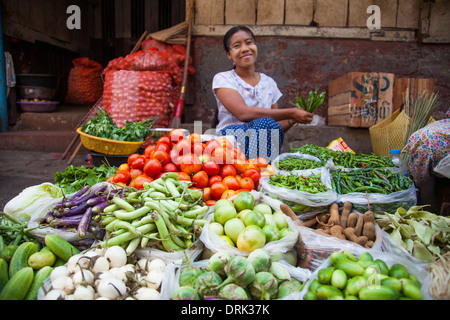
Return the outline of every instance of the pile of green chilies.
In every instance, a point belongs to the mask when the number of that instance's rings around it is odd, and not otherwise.
[[[402,175],[385,168],[376,169],[372,168],[365,169],[357,169],[349,171],[343,171],[340,169],[332,172],[332,185],[334,190],[339,194],[346,194],[356,192],[362,192],[388,194],[399,191],[406,190],[412,187],[412,180],[408,177]]]
[[[279,187],[311,193],[316,193],[325,192],[329,189],[321,182],[321,174],[313,175],[306,177],[299,175],[290,174],[292,175],[275,175],[270,177],[269,184]]]

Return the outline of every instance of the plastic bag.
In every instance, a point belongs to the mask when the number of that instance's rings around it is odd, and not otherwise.
[[[227,251],[234,255],[248,256],[248,253],[230,245],[213,231],[209,229],[209,222],[203,228],[202,234],[200,236],[200,241],[213,253],[220,251]],[[298,240],[298,230],[295,228],[296,224],[290,218],[286,216],[289,228],[293,229],[295,232],[290,233],[281,239],[276,241],[267,242],[263,248],[270,253],[286,252],[292,249]],[[262,198],[259,192],[252,190],[255,200],[255,203],[266,203],[276,211],[280,211],[280,202],[277,200],[270,201],[270,203],[266,202],[266,198]],[[230,198],[231,202],[234,198],[234,197]]]
[[[309,159],[317,162],[320,164],[322,164],[321,160],[314,156],[306,154],[296,153],[282,153],[273,160],[272,164],[275,174],[280,174],[285,175],[290,173],[292,174],[296,174],[305,173],[309,175],[312,174],[316,174],[321,173],[321,167],[317,168],[308,169],[302,170],[296,170],[288,171],[279,169],[279,162],[286,159],[291,158]]]
[[[103,89],[102,73],[103,69],[102,65],[86,57],[81,57],[73,60],[72,62],[74,66],[70,71],[68,79],[68,88],[65,100],[65,104],[80,105],[94,105],[102,95]]]
[[[368,201],[370,205],[370,210],[376,214],[382,214],[385,212],[395,212],[398,207],[409,208],[416,205],[417,201],[416,189],[413,183],[412,187],[406,190],[398,191],[389,194],[369,193],[356,192],[340,195],[338,195],[337,203],[344,203],[349,200],[353,205],[354,211],[362,213],[369,210]]]
[[[166,300],[170,300],[175,290],[179,288],[179,276],[181,272],[187,265],[184,264],[182,265],[174,263],[166,267],[167,272],[164,276],[164,286],[161,287],[161,299]],[[291,277],[296,279],[303,283],[309,279],[311,275],[311,271],[306,269],[295,267],[283,261],[279,262],[271,262],[273,263],[282,265],[289,273]],[[301,291],[297,291],[279,300],[299,300]],[[203,268],[207,265],[208,261],[207,259],[190,263],[191,266]]]
[[[168,127],[172,117],[175,104],[174,99],[176,95],[172,86],[173,79],[171,72],[159,71],[143,71],[121,70],[113,70],[106,72],[102,104],[104,108],[113,119],[118,127],[124,127],[126,121],[138,122],[153,117],[159,116],[159,121],[156,127]]]
[[[304,245],[304,253],[302,257],[298,257],[298,264],[299,266],[307,269],[314,270],[322,264],[328,257],[333,252],[341,250],[347,250],[351,252],[365,250],[370,252],[377,251],[381,251],[383,247],[383,233],[380,227],[375,222],[375,235],[376,237],[373,245],[371,249],[366,249],[359,245],[351,241],[338,238],[307,227],[297,226]]]
[[[445,156],[445,157],[441,159],[433,170],[434,170],[434,172],[439,174],[445,177],[450,179],[450,153]]]
[[[430,273],[426,269],[426,265],[422,264],[417,264],[413,262],[409,259],[404,256],[398,256],[394,254],[389,253],[380,251],[368,251],[372,256],[374,260],[379,259],[383,260],[390,268],[394,264],[398,263],[403,265],[407,268],[408,273],[414,275],[418,279],[421,284],[421,293],[424,300],[430,300],[432,299],[429,293],[429,289],[431,281]],[[326,268],[332,265],[330,257],[328,257],[313,273],[312,275],[305,285],[303,289],[299,295],[302,300],[308,291],[311,283],[314,279],[317,279],[318,272],[322,269]],[[358,258],[360,254],[368,250],[348,250]]]
[[[302,218],[308,218],[318,213],[326,211],[329,205],[337,200],[337,193],[332,188],[330,172],[325,167],[321,167],[320,170],[312,172],[309,170],[302,170],[295,173],[307,177],[313,173],[315,174],[320,173],[321,175],[320,181],[329,189],[325,192],[315,193],[311,193],[297,190],[293,190],[276,186],[269,184],[270,177],[260,177],[260,191],[264,194],[281,201],[289,206],[293,210],[296,215],[302,215]]]

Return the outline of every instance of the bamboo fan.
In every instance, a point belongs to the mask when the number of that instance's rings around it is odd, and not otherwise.
[[[187,45],[187,40],[189,23],[188,21],[184,21],[180,23],[169,28],[158,31],[150,34],[146,36],[146,40],[151,38],[164,43],[170,44]]]

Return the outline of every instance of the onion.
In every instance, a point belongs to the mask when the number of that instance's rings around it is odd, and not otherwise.
[[[97,293],[102,297],[110,298],[108,299],[114,300],[126,294],[127,288],[124,282],[120,281],[121,280],[114,278],[110,278],[112,279],[105,279],[101,281],[100,282],[97,288]]]
[[[119,246],[112,246],[107,249],[104,255],[105,258],[109,261],[110,265],[111,268],[124,266],[127,262],[127,255],[125,250]]]
[[[160,298],[160,293],[156,290],[155,289],[142,287],[137,290],[135,296],[137,300],[159,300]]]
[[[59,266],[54,268],[51,273],[50,277],[50,281],[52,282],[56,279],[62,277],[67,277],[69,274],[68,269],[64,264],[63,266]]]

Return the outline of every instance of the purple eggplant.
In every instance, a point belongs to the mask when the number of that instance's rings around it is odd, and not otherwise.
[[[96,206],[96,205],[106,201],[107,199],[107,197],[105,196],[97,196],[99,197],[92,198],[88,200],[87,201],[88,206],[92,207]]]
[[[82,196],[72,200],[68,201],[65,202],[64,205],[65,208],[69,208],[80,205],[81,204],[86,202],[90,199],[96,196],[96,194],[94,193],[89,193],[89,194]]]
[[[88,185],[84,186],[83,188],[76,192],[72,195],[70,196],[69,200],[72,200],[77,198],[85,194],[90,188],[90,186]]]
[[[92,214],[92,207],[88,207],[86,211],[82,217],[80,222],[78,225],[77,229],[77,233],[80,238],[84,238],[88,229],[91,220]]]
[[[87,203],[88,202],[84,202],[74,207],[68,208],[61,212],[59,212],[57,216],[60,217],[65,217],[77,215],[82,214],[86,211],[86,209],[90,208]]]
[[[93,207],[93,213],[96,214],[101,214],[103,211],[108,205],[108,201],[104,201],[94,206]]]
[[[78,216],[73,216],[60,218],[56,218],[52,220],[49,224],[49,226],[54,227],[71,227],[78,226],[80,223],[82,219],[83,215],[76,215]]]

